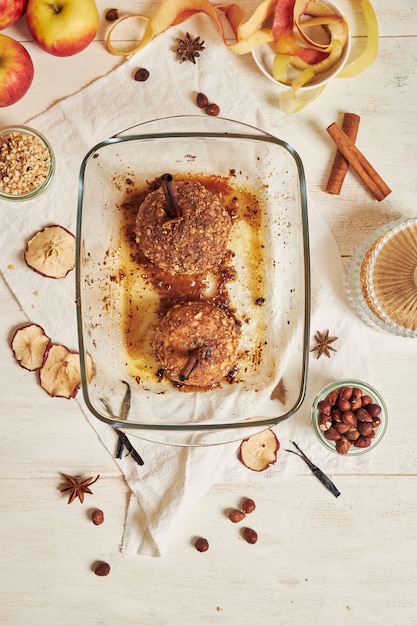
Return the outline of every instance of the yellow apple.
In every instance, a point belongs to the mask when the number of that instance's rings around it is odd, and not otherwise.
[[[28,0],[0,0],[0,30],[4,29],[12,25],[24,14]]]
[[[21,43],[10,37],[0,33],[0,107],[5,107],[13,104],[22,98],[28,90],[32,82],[34,75],[34,66],[30,55]]]
[[[95,0],[29,0],[26,12],[26,19],[29,30],[34,39],[43,50],[56,56],[70,56],[78,53],[86,48],[94,38],[97,32],[99,17]]]

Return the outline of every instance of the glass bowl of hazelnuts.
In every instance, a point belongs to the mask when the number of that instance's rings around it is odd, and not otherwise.
[[[311,410],[311,418],[315,434],[327,450],[342,455],[361,455],[373,449],[382,439],[386,431],[388,419],[387,409],[384,401],[379,392],[367,383],[357,380],[347,379],[333,382],[325,386],[317,395]]]

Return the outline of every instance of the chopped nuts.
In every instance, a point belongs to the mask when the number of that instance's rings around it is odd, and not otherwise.
[[[14,131],[7,135],[8,142],[0,144],[0,191],[15,196],[19,196],[29,194],[39,188],[46,181],[50,168],[50,154],[48,149],[40,138],[28,133]]]

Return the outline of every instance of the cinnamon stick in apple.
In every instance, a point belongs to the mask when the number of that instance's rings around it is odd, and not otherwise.
[[[197,367],[201,357],[201,351],[198,347],[190,352],[189,356],[179,375],[179,380],[183,381],[187,380],[192,372]]]
[[[166,198],[168,206],[168,214],[170,218],[176,217],[180,217],[181,215],[180,209],[178,203],[178,197],[176,184],[174,178],[171,174],[167,173],[161,176],[162,188]]]
[[[327,193],[339,195],[347,172],[350,165],[339,149],[337,149],[336,152],[325,190]],[[343,132],[355,143],[357,136],[360,120],[360,116],[353,113],[345,113],[343,118],[342,127]]]
[[[367,188],[379,202],[392,192],[391,190],[378,173],[349,137],[343,131],[337,123],[332,123],[326,130],[332,138],[342,154]]]

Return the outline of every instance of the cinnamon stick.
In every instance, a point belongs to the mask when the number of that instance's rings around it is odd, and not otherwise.
[[[361,180],[367,188],[379,202],[392,192],[391,190],[366,158],[353,142],[343,131],[337,123],[332,123],[326,130],[335,142],[337,147]]]
[[[189,356],[179,375],[179,380],[183,381],[187,380],[192,372],[198,365],[201,354],[200,349],[196,348],[190,352]]]
[[[161,176],[162,187],[168,206],[168,214],[170,218],[176,217],[180,217],[181,214],[178,202],[178,197],[176,184],[174,178],[171,174],[167,173]]]
[[[337,149],[336,152],[325,190],[327,193],[339,195],[347,172],[350,165],[339,149]],[[342,127],[343,132],[355,143],[357,136],[360,120],[360,116],[353,113],[345,113],[343,118]]]

